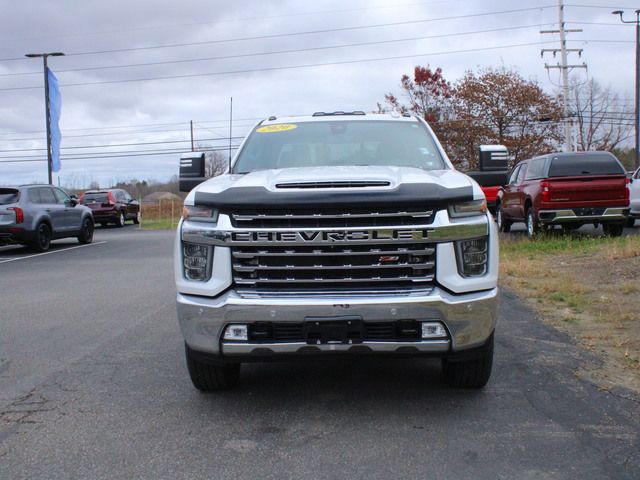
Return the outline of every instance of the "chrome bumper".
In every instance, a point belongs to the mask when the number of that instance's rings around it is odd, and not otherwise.
[[[606,208],[602,215],[578,215],[571,209],[549,210],[541,210],[538,215],[540,221],[545,224],[552,224],[578,222],[590,223],[597,222],[622,222],[626,221],[629,209],[625,207]]]
[[[295,298],[245,298],[231,290],[216,298],[177,294],[177,310],[180,327],[187,345],[192,349],[200,352],[223,356],[322,353],[342,352],[357,353],[446,353],[469,349],[484,344],[495,328],[498,288],[486,291],[454,295],[436,287],[429,295],[406,296],[394,295],[374,297],[338,297],[326,296]],[[398,320],[441,321],[449,331],[450,339],[430,340],[412,342],[400,341],[396,342],[372,341],[351,345],[336,344],[314,345],[299,342],[277,343],[253,343],[221,342],[221,336],[225,326],[232,323],[277,322],[301,322],[307,317],[358,316],[365,322]]]

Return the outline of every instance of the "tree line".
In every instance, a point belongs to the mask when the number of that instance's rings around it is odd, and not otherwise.
[[[459,168],[472,169],[477,167],[478,146],[484,144],[502,144],[508,148],[514,164],[533,156],[560,150],[563,138],[563,126],[564,115],[561,96],[544,91],[536,81],[525,79],[515,70],[504,68],[485,68],[476,73],[469,71],[453,83],[446,79],[441,68],[432,69],[428,66],[416,66],[412,76],[402,75],[400,83],[401,94],[387,93],[382,103],[378,103],[378,112],[413,113],[428,121],[453,163]],[[572,79],[570,117],[573,121],[574,137],[572,141],[577,150],[605,150],[614,152],[623,160],[631,156],[624,147],[633,130],[633,111],[619,96],[592,79],[585,82]]]

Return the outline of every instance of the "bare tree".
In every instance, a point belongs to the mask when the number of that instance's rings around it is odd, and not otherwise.
[[[206,151],[205,154],[206,163],[205,164],[205,176],[210,177],[214,177],[226,172],[228,168],[228,157],[220,151]]]
[[[577,131],[577,149],[582,151],[595,150],[602,150],[613,151],[632,135],[634,114],[631,107],[627,106],[619,96],[611,91],[610,87],[603,88],[596,80],[592,79],[586,82],[580,82],[575,78],[571,78],[571,93]]]

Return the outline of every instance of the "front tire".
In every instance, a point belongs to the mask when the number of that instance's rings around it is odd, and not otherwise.
[[[499,203],[496,207],[496,223],[499,231],[502,232],[507,233],[510,231],[512,223],[510,221],[504,220],[500,205]]]
[[[89,244],[92,242],[95,228],[94,223],[91,219],[87,217],[83,220],[81,229],[80,234],[77,238],[80,244]]]
[[[603,224],[603,230],[605,235],[611,237],[618,237],[622,235],[623,233],[624,228],[624,224]]]
[[[238,383],[240,374],[240,363],[235,363],[219,365],[205,363],[198,359],[192,350],[185,344],[185,349],[187,366],[191,380],[195,388],[203,392],[211,392],[231,389]]]
[[[34,242],[29,245],[30,249],[37,252],[46,252],[49,248],[52,237],[52,233],[51,229],[48,224],[42,222],[37,226],[36,231],[36,238]]]
[[[133,220],[133,223],[137,225],[140,223],[140,215],[141,217],[140,211],[138,211],[135,216]]]
[[[630,228],[634,227],[634,226],[636,219],[632,217],[628,217],[627,222],[627,227]]]
[[[442,359],[442,368],[444,379],[449,386],[457,388],[481,388],[486,385],[491,375],[492,370],[494,347],[494,335],[492,334],[477,356],[466,360],[456,360]]]

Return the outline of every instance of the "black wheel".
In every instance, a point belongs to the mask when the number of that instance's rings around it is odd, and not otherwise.
[[[499,231],[501,232],[505,232],[505,233],[509,232],[511,228],[512,222],[503,219],[503,215],[501,209],[500,204],[497,204],[496,209],[496,223]]]
[[[119,229],[120,228],[124,227],[126,218],[125,219],[125,215],[123,211],[120,211],[116,221],[116,225]]]
[[[491,376],[493,360],[494,339],[493,333],[478,355],[470,359],[457,361],[445,359],[442,360],[442,367],[444,378],[447,384],[453,387],[460,388],[481,388],[485,386]]]
[[[626,226],[629,228],[630,228],[634,227],[635,221],[636,219],[632,217],[628,217]]]
[[[50,229],[49,225],[43,222],[38,225],[36,229],[36,237],[34,242],[29,245],[31,249],[37,252],[43,252],[49,249],[52,236],[51,227]]]
[[[88,244],[92,242],[94,233],[94,223],[91,218],[87,217],[83,220],[80,232],[77,238],[80,244]]]
[[[530,207],[527,211],[526,216],[526,221],[525,219],[527,235],[529,239],[535,239],[538,234],[540,230],[540,226],[536,218],[534,213],[533,208]]]
[[[203,392],[208,392],[232,389],[239,382],[240,368],[240,363],[236,363],[219,365],[204,363],[196,358],[193,351],[185,344],[186,360],[189,374],[194,387]]]
[[[622,235],[624,228],[624,224],[603,224],[603,230],[605,235],[611,237],[618,237]]]
[[[138,224],[140,223],[140,211],[138,211],[133,219],[133,223],[137,225]]]

